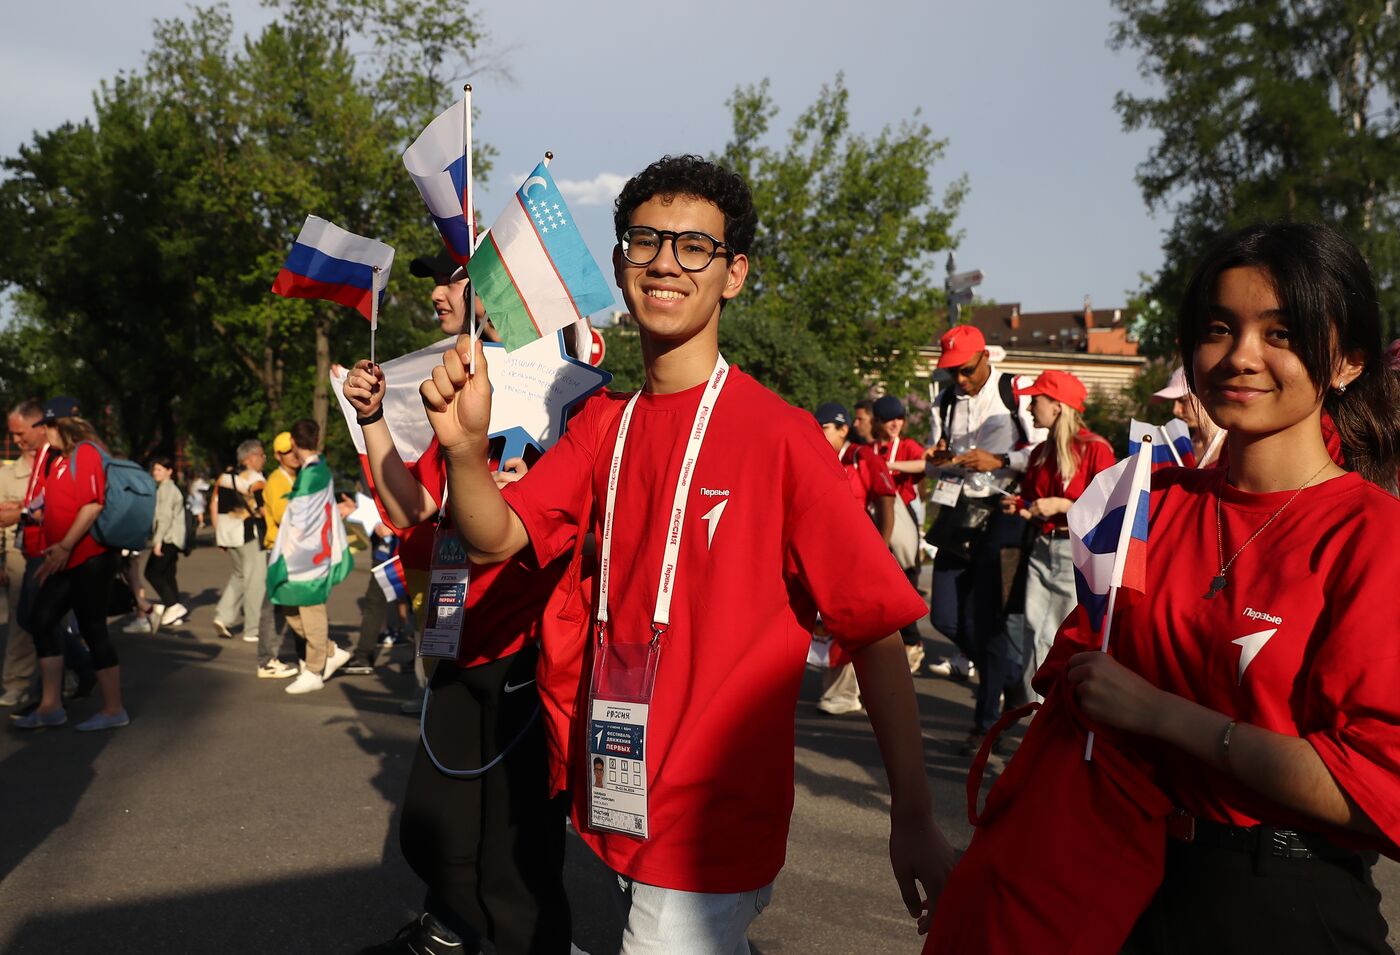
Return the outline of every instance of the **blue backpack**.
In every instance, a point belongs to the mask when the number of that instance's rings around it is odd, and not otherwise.
[[[106,487],[104,505],[92,528],[93,537],[103,546],[114,549],[140,550],[146,546],[153,529],[157,485],[153,477],[137,464],[129,460],[114,458],[98,445],[91,442],[81,442],[93,447],[102,458]]]

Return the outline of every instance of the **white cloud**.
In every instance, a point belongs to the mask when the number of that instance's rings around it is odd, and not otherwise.
[[[596,206],[611,205],[629,177],[608,172],[602,172],[591,179],[585,180],[556,179],[556,184],[563,195],[570,203],[580,206]]]

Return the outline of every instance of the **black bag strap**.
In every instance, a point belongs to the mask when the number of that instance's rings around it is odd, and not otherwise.
[[[998,375],[997,389],[1001,402],[1010,414],[1021,445],[1029,444],[1029,436],[1019,415],[1019,400],[1015,392],[1015,374],[1004,372]],[[943,422],[943,440],[950,440],[953,407],[956,395],[954,388],[945,388],[939,398],[939,412]]]

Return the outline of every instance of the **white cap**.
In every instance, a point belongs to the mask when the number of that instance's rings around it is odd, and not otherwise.
[[[1172,374],[1166,386],[1152,394],[1152,398],[1164,401],[1174,401],[1185,396],[1189,393],[1189,389],[1184,372],[1184,368],[1177,367]]]

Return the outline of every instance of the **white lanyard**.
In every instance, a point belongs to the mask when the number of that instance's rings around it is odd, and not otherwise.
[[[720,354],[699,403],[678,477],[663,557],[653,620],[654,636],[659,636],[669,624],[669,613],[677,576],[677,568],[684,518],[696,462],[703,444],[717,399],[727,378],[728,364]],[[607,621],[613,523],[621,463],[634,408],[641,395],[640,390],[629,401],[622,415],[615,442],[609,476],[599,558],[599,594],[596,615],[600,638]]]
[[[851,442],[845,441],[838,452],[838,461],[844,463],[844,458],[847,451],[851,446]]]
[[[27,505],[33,500],[36,485],[42,476],[42,472],[47,463],[47,459],[50,449],[50,445],[46,443],[36,454],[27,486],[23,503]]]
[[[896,461],[896,456],[898,451],[900,439],[897,438],[891,441],[888,459],[888,464],[893,465]]]

